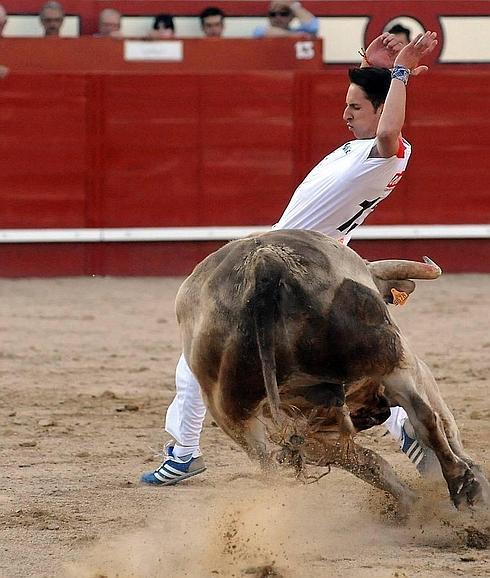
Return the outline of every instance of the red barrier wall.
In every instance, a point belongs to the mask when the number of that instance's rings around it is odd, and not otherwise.
[[[124,57],[124,40],[115,38],[94,38],[90,37],[72,38],[47,37],[49,38],[0,38],[0,51],[1,63],[16,73],[28,72],[33,73],[57,72],[72,73],[97,72],[107,74],[118,72],[136,73],[149,72],[156,74],[188,71],[197,72],[260,70],[319,70],[323,68],[321,39],[309,40],[314,50],[310,59],[297,59],[295,46],[302,38],[261,39],[260,43],[251,39],[183,39],[183,61],[126,61]]]
[[[346,70],[338,68],[321,71],[279,70],[196,72],[137,72],[130,72],[11,73],[0,85],[0,228],[152,227],[222,225],[266,225],[277,221],[293,190],[307,171],[328,152],[351,137],[341,120],[346,88]],[[413,143],[413,155],[407,174],[394,192],[369,219],[369,224],[443,224],[488,223],[490,218],[488,152],[490,143],[490,121],[484,113],[490,98],[488,66],[440,66],[435,66],[427,78],[411,80],[405,136]],[[0,275],[57,274],[132,274],[185,273],[216,243],[128,243],[19,245],[0,243]],[[488,239],[464,241],[454,250],[456,241],[425,242],[426,251],[435,257],[427,247],[447,247],[439,258],[448,270],[488,271]],[[405,256],[399,253],[419,245],[411,241],[396,241],[387,246],[383,256]],[[380,244],[365,241],[359,245],[368,259]],[[216,47],[238,42],[258,46],[252,41],[219,41]],[[277,47],[292,41],[282,40]]]
[[[82,75],[78,74],[12,75],[3,82],[1,94],[0,143],[0,228],[50,227],[104,227],[234,225],[270,224],[278,218],[296,184],[321,157],[351,137],[341,121],[346,83],[344,71],[315,73],[265,72],[148,75],[140,74]],[[437,70],[428,78],[410,86],[408,117],[404,135],[413,143],[413,157],[406,175],[394,194],[372,216],[368,224],[487,223],[490,218],[490,205],[488,201],[490,121],[482,113],[490,97],[490,88],[485,71],[469,69]],[[458,98],[448,96],[457,85]]]

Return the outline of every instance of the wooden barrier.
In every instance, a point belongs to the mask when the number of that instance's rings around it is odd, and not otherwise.
[[[13,73],[36,73],[57,72],[81,74],[87,72],[95,72],[107,74],[119,72],[149,72],[157,74],[176,72],[214,72],[222,70],[230,71],[259,70],[323,70],[321,40],[296,38],[264,39],[259,42],[251,39],[193,39],[162,41],[143,41],[142,46],[153,47],[178,44],[182,46],[182,60],[144,60],[134,61],[125,58],[125,48],[135,43],[138,39],[95,38],[91,37],[71,38],[0,38],[1,63],[11,69]]]
[[[2,40],[2,46],[25,43],[19,54],[34,53],[39,43],[73,53],[74,60],[86,53],[82,69],[66,70],[70,54],[46,56],[52,71],[32,72],[25,61],[25,72],[14,71],[0,84],[0,229],[11,229],[270,225],[278,219],[296,185],[316,162],[351,136],[341,122],[346,86],[346,68],[321,69],[321,62],[295,62],[296,67],[277,71],[277,60],[260,70],[251,70],[259,46],[252,40],[215,42],[215,50],[242,50],[244,71],[223,68],[214,72],[172,68],[173,63],[132,65],[109,59],[108,71],[93,70],[94,50],[120,51],[121,42],[89,38],[78,40]],[[413,145],[413,155],[406,175],[397,189],[368,220],[369,225],[478,224],[489,223],[489,119],[483,114],[490,96],[487,66],[438,66],[424,79],[412,79],[409,89],[409,107],[405,135]],[[218,242],[174,243],[0,243],[0,275],[102,274],[184,274]],[[356,245],[368,259],[382,248],[383,256],[418,258],[421,246],[448,270],[490,271],[488,238],[459,241],[358,241]],[[270,45],[292,54],[295,39],[282,39]],[[200,40],[189,41],[197,51]],[[12,47],[4,52],[14,58]]]

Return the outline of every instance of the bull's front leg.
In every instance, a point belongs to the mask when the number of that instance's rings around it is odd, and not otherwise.
[[[421,360],[417,358],[418,374],[421,378],[420,382],[424,384],[424,392],[427,396],[430,404],[440,418],[449,444],[454,453],[466,463],[472,471],[480,486],[480,492],[474,500],[488,505],[490,502],[490,484],[484,474],[482,469],[466,452],[463,446],[459,429],[452,413],[442,397],[437,384],[427,364]]]
[[[411,367],[398,370],[389,376],[383,379],[388,397],[394,403],[404,408],[408,415],[417,437],[423,443],[433,449],[439,460],[444,477],[447,483],[450,495],[455,506],[459,508],[465,500],[471,507],[481,493],[480,485],[473,473],[469,464],[455,454],[450,445],[446,436],[442,420],[418,392],[416,384],[417,366],[414,362]]]

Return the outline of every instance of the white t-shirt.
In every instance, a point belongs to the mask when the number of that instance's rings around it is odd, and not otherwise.
[[[362,223],[380,201],[389,195],[401,178],[406,167],[411,153],[411,145],[401,138],[397,154],[389,158],[369,158],[369,154],[376,142],[376,138],[372,139],[359,139],[348,142],[331,153],[315,166],[295,191],[280,220],[274,225],[272,229],[307,229],[322,232],[346,244],[350,239],[352,230]]]

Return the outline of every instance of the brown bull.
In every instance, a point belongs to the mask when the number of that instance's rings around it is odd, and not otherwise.
[[[377,454],[354,443],[351,435],[388,419],[390,406],[400,405],[406,410],[419,440],[434,450],[438,458],[453,501],[458,507],[463,501],[472,504],[483,497],[489,486],[481,471],[464,451],[454,418],[442,398],[430,370],[412,351],[391,317],[384,301],[391,299],[391,287],[409,293],[415,287],[410,278],[437,278],[441,270],[431,262],[383,261],[366,264],[355,252],[322,234],[310,231],[289,230],[268,232],[229,243],[205,259],[182,285],[177,297],[176,309],[183,336],[185,358],[200,383],[206,403],[217,423],[253,457],[269,467],[278,444],[283,449],[274,456],[284,459],[289,456],[301,471],[303,460],[320,465],[337,465],[393,495],[407,507],[415,495],[397,476],[389,464]]]

